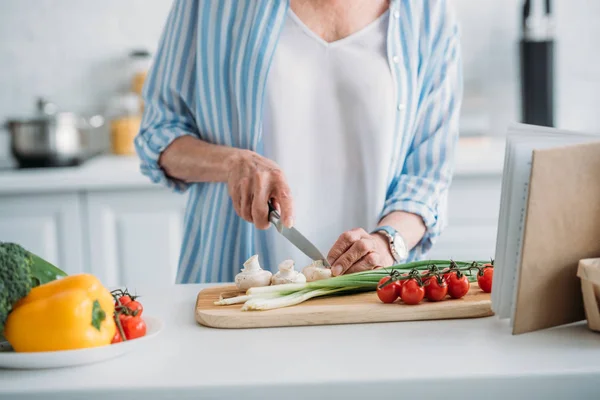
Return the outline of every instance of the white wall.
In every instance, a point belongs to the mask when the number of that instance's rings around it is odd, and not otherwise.
[[[518,38],[519,10],[520,0],[452,0],[461,25],[462,35],[462,50],[464,70],[465,92],[461,122],[461,129],[465,132],[502,134],[507,121],[513,120],[518,117],[518,75],[515,42]]]
[[[600,133],[600,0],[555,0],[557,13],[556,26],[558,39],[557,48],[557,74],[559,78],[557,84],[557,103],[558,125],[566,129],[588,131]]]
[[[502,133],[508,123],[520,120],[520,90],[518,62],[518,41],[520,37],[520,17],[522,0],[453,0],[463,27],[463,43],[465,70],[465,79],[467,83],[465,102],[467,106],[465,113],[469,114],[469,104],[474,111],[475,98],[481,83],[485,106],[491,112],[491,129],[496,133]],[[552,0],[555,28],[555,126],[565,129],[600,132],[600,78],[600,0]]]
[[[0,0],[0,121],[3,122],[6,118],[34,113],[36,96],[47,96],[64,109],[90,113],[102,111],[111,95],[127,82],[124,62],[130,49],[140,47],[154,50],[172,2],[171,0]],[[0,134],[0,154],[7,153],[7,135]]]
[[[154,50],[172,0],[0,0],[0,122],[11,116],[26,115],[33,112],[35,98],[40,95],[47,96],[64,108],[80,112],[101,112],[110,96],[124,84],[127,78],[123,63],[128,51],[137,46]],[[465,131],[483,129],[501,134],[507,123],[519,118],[517,51],[520,0],[453,0],[462,25],[466,89],[464,102],[463,125]],[[557,125],[568,129],[600,130],[600,114],[595,110],[600,102],[599,36],[600,32],[600,0],[555,0],[557,35]],[[0,133],[0,159],[7,151],[7,139]]]

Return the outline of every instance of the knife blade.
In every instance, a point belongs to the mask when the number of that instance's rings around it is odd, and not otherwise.
[[[286,228],[281,221],[280,216],[276,209],[272,205],[269,201],[269,219],[279,233],[283,236],[302,252],[314,261],[322,260],[324,266],[330,266],[327,260],[313,243],[312,243],[295,228]]]

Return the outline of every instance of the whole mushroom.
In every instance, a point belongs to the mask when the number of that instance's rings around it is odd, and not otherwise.
[[[252,255],[243,265],[242,271],[235,276],[235,283],[239,290],[246,290],[252,287],[269,286],[271,282],[272,273],[261,268],[258,258],[258,255]]]

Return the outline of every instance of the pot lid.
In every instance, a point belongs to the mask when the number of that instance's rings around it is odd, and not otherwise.
[[[69,112],[59,112],[57,105],[43,98],[38,98],[36,102],[36,112],[31,118],[12,118],[7,121],[8,124],[40,123],[58,121],[64,122],[71,121],[76,121],[77,117],[75,113]]]
[[[52,123],[56,123],[62,125],[66,124],[88,126],[86,127],[97,128],[104,124],[104,118],[100,115],[94,115],[88,119],[73,112],[59,111],[58,107],[53,103],[43,98],[38,98],[36,104],[37,113],[33,117],[20,119],[16,118],[10,119],[7,121],[7,125],[18,124],[29,124]]]

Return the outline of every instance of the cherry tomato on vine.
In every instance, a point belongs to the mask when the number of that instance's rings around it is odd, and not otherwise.
[[[125,335],[126,339],[129,340],[141,337],[146,334],[146,323],[140,316],[121,315],[120,321]]]
[[[137,315],[136,313],[135,316],[141,316],[143,311],[143,307],[141,303],[136,300],[132,300],[126,304],[126,307],[134,313],[137,311]]]
[[[448,283],[448,293],[452,298],[456,299],[461,298],[467,294],[470,288],[470,283],[467,277],[462,273],[460,277],[455,273],[449,276]]]
[[[417,280],[412,278],[405,281],[401,289],[401,293],[400,297],[403,302],[408,305],[414,305],[420,303],[423,299],[425,294],[425,290],[423,286],[421,286]]]
[[[482,270],[483,275],[477,274],[477,279],[479,287],[486,293],[491,293],[493,280],[493,269],[490,264],[486,264]]]
[[[397,297],[400,297],[401,293],[401,289],[405,281],[406,280],[399,280],[395,282],[395,285]]]
[[[122,338],[119,329],[116,329],[115,333],[111,341],[111,344],[118,343],[118,342],[122,342]]]
[[[425,289],[425,295],[429,301],[439,301],[443,300],[446,296],[448,292],[448,285],[446,281],[442,278],[440,283],[437,277],[433,276],[428,278],[426,282]]]
[[[114,304],[117,305],[126,305],[130,302],[132,301],[130,296],[128,295],[124,295],[118,298],[118,303]]]
[[[448,284],[449,282],[449,280],[452,275],[456,275],[458,273],[455,271],[450,271],[444,274],[443,273],[443,278]]]
[[[383,303],[393,303],[398,297],[397,290],[397,281],[389,284],[381,288],[379,287],[392,278],[390,276],[386,276],[381,279],[378,284],[376,291],[379,298]]]

